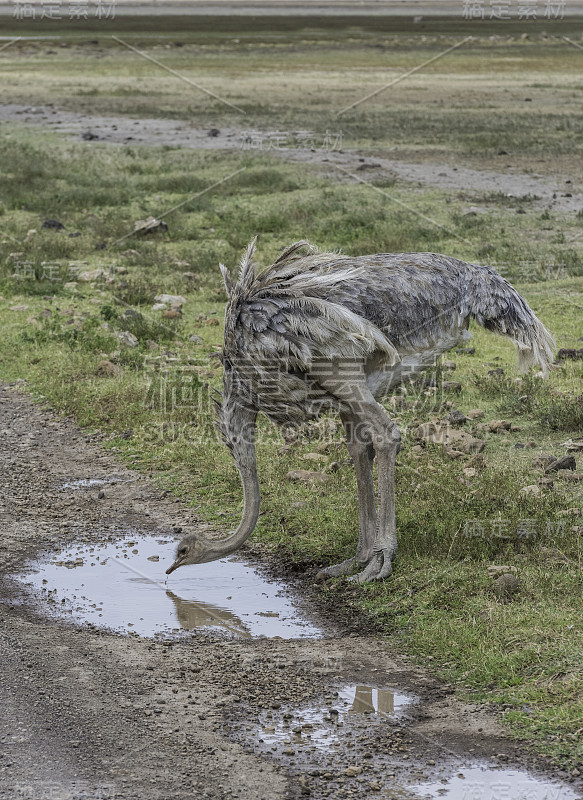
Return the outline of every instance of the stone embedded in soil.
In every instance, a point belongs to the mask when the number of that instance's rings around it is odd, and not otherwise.
[[[412,431],[413,437],[429,442],[443,445],[461,453],[470,454],[481,452],[485,446],[485,442],[472,436],[471,434],[455,429],[448,425],[444,426],[429,422],[421,425]]]
[[[156,303],[162,303],[168,305],[182,305],[188,301],[183,296],[166,294],[158,294],[154,299]]]
[[[559,470],[576,470],[576,461],[574,455],[567,455],[556,459],[546,467],[546,473],[553,472]]]
[[[521,488],[520,491],[521,494],[529,496],[540,496],[541,490],[539,486],[535,484],[531,484]]]
[[[115,333],[116,336],[121,343],[125,345],[133,348],[138,346],[139,342],[135,335],[128,331],[120,331]]]
[[[513,566],[507,565],[489,565],[487,568],[488,576],[492,578],[497,578],[504,574],[513,574],[517,572],[517,568]]]
[[[494,420],[488,423],[488,428],[491,433],[497,433],[501,431],[509,431],[511,428],[511,422],[507,420]]]
[[[77,280],[83,282],[91,282],[100,280],[104,279],[107,274],[105,270],[101,268],[97,268],[97,269],[85,271],[78,273]]]
[[[119,366],[108,360],[102,360],[98,365],[95,371],[95,374],[100,377],[111,377],[119,375],[123,373],[123,369]]]
[[[446,421],[455,426],[462,425],[466,423],[468,418],[464,413],[456,409],[452,409],[449,415],[447,416]]]
[[[542,454],[532,460],[531,464],[534,469],[538,469],[541,468],[546,469],[548,466],[556,461],[556,457],[548,454]]]
[[[329,480],[329,476],[323,473],[305,470],[299,469],[301,470],[294,470],[290,471],[286,474],[286,478],[291,481],[294,481],[311,484],[324,483]]]
[[[483,410],[479,409],[472,409],[467,412],[466,415],[469,419],[475,420],[483,418],[485,412]]]
[[[508,598],[517,592],[520,587],[520,583],[518,579],[515,575],[508,573],[500,576],[495,582],[494,590],[497,596],[501,598]]]
[[[556,361],[567,360],[579,360],[583,359],[583,349],[565,348],[561,348],[557,353]]]
[[[554,488],[554,482],[551,478],[547,477],[537,479],[537,485],[542,489],[550,489]]]
[[[559,469],[555,474],[557,478],[564,481],[573,482],[578,482],[583,481],[583,473],[576,472],[566,469]]]

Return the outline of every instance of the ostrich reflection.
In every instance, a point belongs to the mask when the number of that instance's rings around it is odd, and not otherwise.
[[[174,603],[178,621],[183,629],[190,630],[202,627],[218,627],[223,628],[241,637],[250,638],[251,634],[244,624],[236,615],[229,611],[200,601],[186,600],[167,590],[166,594]]]

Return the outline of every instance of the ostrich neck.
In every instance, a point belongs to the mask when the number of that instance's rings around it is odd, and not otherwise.
[[[234,448],[234,458],[239,471],[243,490],[244,506],[242,517],[237,529],[223,540],[213,541],[211,545],[215,559],[219,559],[239,549],[250,536],[255,528],[258,519],[260,508],[260,495],[256,459],[254,435],[256,412],[250,412],[250,419],[244,434],[239,433],[239,440]]]

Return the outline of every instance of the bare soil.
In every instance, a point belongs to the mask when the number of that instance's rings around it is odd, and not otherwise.
[[[490,707],[460,703],[449,688],[395,652],[391,642],[369,633],[357,633],[359,621],[318,602],[310,573],[303,578],[302,594],[313,598],[304,606],[327,634],[322,640],[233,639],[199,631],[163,640],[121,635],[46,615],[44,607],[32,605],[21,584],[10,577],[30,559],[69,546],[72,542],[96,543],[131,528],[166,535],[176,526],[189,530],[200,523],[187,507],[159,490],[151,480],[116,463],[115,456],[69,421],[30,401],[22,383],[0,386],[1,535],[0,540],[0,706],[0,798],[57,798],[230,798],[347,797],[347,791],[374,796],[392,773],[392,784],[405,785],[418,774],[435,779],[470,758],[544,771],[545,759],[528,753],[507,738]],[[260,717],[313,702],[317,707],[332,688],[355,683],[394,687],[420,698],[400,724],[371,726],[363,737],[362,727],[347,727],[329,758],[308,749],[293,755],[273,754],[261,743],[256,726]],[[113,476],[123,479],[108,486],[105,499],[98,499],[98,489],[63,491],[64,481]],[[346,776],[346,768],[363,766],[362,775]]]
[[[187,122],[153,118],[136,119],[131,117],[90,115],[68,111],[49,106],[34,107],[16,104],[1,104],[0,121],[15,121],[45,126],[78,139],[89,133],[96,137],[88,142],[104,142],[128,145],[168,145],[185,148],[240,151],[250,154],[260,154],[308,164],[316,167],[329,178],[350,182],[356,179],[365,182],[380,178],[393,178],[420,186],[430,186],[447,191],[477,194],[501,193],[516,198],[529,197],[529,207],[573,214],[583,209],[583,195],[564,183],[572,177],[571,173],[551,176],[531,172],[527,175],[517,166],[502,164],[504,170],[477,169],[452,163],[423,161],[416,163],[402,159],[398,154],[391,158],[356,150],[332,150],[268,146],[271,131],[252,131],[244,127],[222,129],[217,135],[210,135],[208,129],[195,128]],[[390,188],[383,191],[390,196]]]

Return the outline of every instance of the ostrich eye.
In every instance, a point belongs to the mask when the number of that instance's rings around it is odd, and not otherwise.
[[[178,550],[179,555],[183,555],[186,554],[187,550],[187,548],[185,547],[183,547]]]

